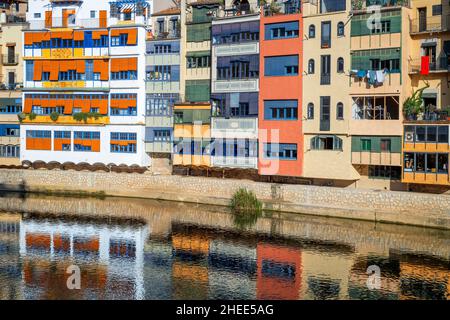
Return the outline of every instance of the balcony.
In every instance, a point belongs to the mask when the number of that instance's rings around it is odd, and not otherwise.
[[[374,6],[381,6],[382,8],[401,7],[406,7],[410,8],[411,6],[411,0],[352,0],[352,10],[355,11],[359,11],[366,10],[367,7]]]
[[[33,19],[29,20],[29,25],[23,29],[26,30],[40,30],[52,28],[99,28],[101,27],[106,29],[107,23],[104,19],[102,22],[99,18],[82,19],[77,18],[69,19],[63,19],[63,17],[53,17],[51,22],[44,19]]]
[[[211,137],[216,138],[228,138],[232,139],[236,138],[241,139],[258,139],[258,118],[231,118],[211,117]]]
[[[293,14],[297,14],[301,12],[301,5],[300,0],[286,0],[288,1],[278,2],[272,2],[269,4],[264,5],[261,9],[261,10],[265,17],[271,16],[284,15]]]
[[[259,78],[253,79],[241,79],[219,80],[213,80],[212,87],[212,92],[215,93],[243,92],[257,92],[259,89]]]
[[[252,168],[257,169],[258,167],[258,158],[256,157],[241,157],[221,156],[212,156],[211,158],[212,166],[214,167],[218,167],[241,168]]]
[[[26,81],[25,86],[26,90],[35,91],[43,90],[45,91],[50,89],[53,91],[61,90],[60,91],[70,90],[79,91],[89,90],[102,91],[108,91],[110,86],[109,81],[91,81],[79,80],[77,81]]]
[[[450,72],[450,66],[448,57],[442,57],[436,61],[432,62],[429,63],[429,69],[430,73]],[[421,59],[414,59],[409,61],[409,68],[408,70],[409,74],[420,74],[422,69],[422,63]]]
[[[243,43],[238,43],[226,44],[214,45],[213,47],[215,52],[215,56],[219,57],[220,56],[246,55],[259,54],[259,42],[255,41],[257,42]]]
[[[23,83],[17,83],[13,82],[15,83],[0,83],[0,90],[6,90],[13,91],[18,90],[18,91],[23,89]]]
[[[425,108],[425,112],[424,112],[420,114],[406,114],[405,117],[404,122],[407,123],[428,122],[432,123],[439,122],[449,122],[450,117],[449,112],[450,111],[444,110],[437,110],[436,106],[429,106]]]
[[[450,15],[439,15],[437,16],[430,16],[425,18],[413,19],[410,22],[410,34],[431,33],[444,32],[450,30]]]
[[[145,141],[145,152],[150,153],[172,153],[172,148],[173,150],[172,144],[173,143],[169,141],[165,142],[150,141],[152,142]]]
[[[19,55],[17,54],[12,55],[8,54],[3,54],[2,57],[2,61],[3,65],[8,66],[18,65],[19,61]]]
[[[75,119],[73,115],[59,115],[58,119],[55,121],[52,120],[50,115],[37,115],[34,119],[30,120],[28,116],[21,122],[24,124],[50,124],[73,125],[81,125],[79,124],[88,125],[105,125],[110,123],[110,118],[107,116],[101,116],[96,119],[95,117],[89,118],[85,121],[79,121]]]

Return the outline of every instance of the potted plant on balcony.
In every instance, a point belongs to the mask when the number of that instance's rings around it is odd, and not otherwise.
[[[31,121],[35,120],[37,115],[33,112],[32,112],[28,114],[28,117],[30,121]]]
[[[50,119],[54,122],[56,122],[57,121],[59,117],[59,113],[57,112],[52,112],[50,115]]]
[[[19,113],[18,116],[17,114],[19,122],[22,123],[24,119],[25,121],[26,117],[26,114],[22,112],[23,113]]]
[[[414,120],[423,118],[424,109],[423,106],[423,91],[429,87],[429,83],[426,83],[425,87],[419,89],[413,92],[412,96],[407,98],[404,102],[403,105],[403,109],[404,117],[408,120]]]

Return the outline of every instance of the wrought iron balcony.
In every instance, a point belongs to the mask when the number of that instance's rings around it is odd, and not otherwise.
[[[7,54],[3,54],[2,57],[2,64],[7,66],[16,65],[19,63],[19,55],[17,54],[11,55]]]
[[[412,34],[432,32],[444,32],[450,30],[450,15],[438,15],[436,16],[431,16],[423,18],[413,19],[410,22],[410,33]]]

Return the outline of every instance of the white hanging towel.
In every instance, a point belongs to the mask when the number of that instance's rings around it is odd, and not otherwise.
[[[385,70],[379,70],[377,71],[376,72],[376,79],[377,83],[384,83],[385,79]]]

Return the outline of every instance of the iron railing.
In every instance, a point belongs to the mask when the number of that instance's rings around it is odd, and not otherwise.
[[[436,16],[428,16],[424,18],[412,19],[410,22],[410,33],[415,34],[415,33],[430,32],[442,32],[450,30],[450,15],[440,15]]]

